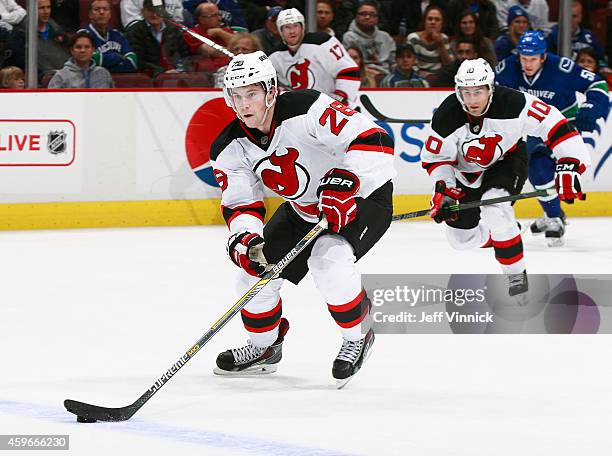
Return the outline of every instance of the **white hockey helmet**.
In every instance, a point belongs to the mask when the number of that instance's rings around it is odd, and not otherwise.
[[[277,87],[277,73],[271,61],[263,51],[257,51],[253,53],[236,55],[230,62],[224,76],[224,98],[228,106],[234,108],[231,95],[232,88],[247,86],[253,84],[260,83],[267,94]],[[273,98],[270,106],[275,102]],[[269,107],[267,101],[265,106]],[[274,97],[276,97],[276,89]]]
[[[277,27],[280,33],[282,26],[296,23],[300,23],[304,28],[305,22],[304,16],[298,9],[294,8],[290,8],[282,11],[278,14],[276,22]]]
[[[482,58],[471,60],[465,60],[460,66],[455,76],[455,93],[463,108],[467,112],[469,112],[462,98],[460,88],[465,87],[476,87],[485,85],[489,87],[489,100],[482,114],[486,113],[491,103],[493,95],[495,75],[487,61]]]

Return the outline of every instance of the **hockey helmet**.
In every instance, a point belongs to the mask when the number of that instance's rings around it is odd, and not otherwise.
[[[463,100],[460,88],[467,87],[476,87],[486,85],[489,89],[489,100],[483,112],[483,114],[488,110],[493,96],[495,75],[487,61],[482,58],[471,60],[465,60],[460,66],[455,76],[455,81],[456,95],[462,106],[465,111],[469,112]]]
[[[519,40],[517,44],[517,51],[520,55],[531,56],[545,54],[547,49],[547,43],[541,31],[526,31]]]
[[[303,14],[299,10],[295,8],[291,8],[282,11],[278,14],[276,22],[277,27],[280,32],[282,26],[296,23],[300,23],[304,28],[305,20]]]
[[[260,83],[267,94],[277,87],[277,73],[271,61],[263,51],[257,51],[253,53],[236,55],[230,62],[224,77],[224,98],[228,106],[234,108],[231,95],[232,89],[258,83]],[[269,105],[266,99],[266,106],[269,107],[274,103],[274,99]],[[276,97],[276,90],[274,90],[274,98]]]

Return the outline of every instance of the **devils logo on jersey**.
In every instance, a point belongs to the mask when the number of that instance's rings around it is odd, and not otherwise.
[[[300,90],[307,89],[313,87],[314,83],[314,75],[309,67],[311,63],[308,59],[304,59],[304,61],[300,63],[296,63],[289,68],[287,72],[287,79],[290,84],[292,89],[296,90]]]
[[[260,174],[261,179],[265,186],[269,188],[284,198],[290,200],[295,200],[299,198],[306,192],[310,179],[310,177],[305,167],[297,162],[299,155],[299,150],[287,146],[285,154],[280,154],[279,151],[275,151],[268,157],[262,160],[255,166],[254,171]]]
[[[462,144],[462,152],[466,161],[477,165],[482,168],[487,168],[499,159],[503,154],[500,144],[503,136],[496,134],[491,137],[483,136],[484,137],[475,138]]]

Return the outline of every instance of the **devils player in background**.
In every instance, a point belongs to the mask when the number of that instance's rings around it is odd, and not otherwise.
[[[386,132],[364,116],[326,95],[313,90],[293,91],[278,95],[276,71],[266,55],[260,52],[235,56],[230,63],[224,79],[224,94],[227,104],[235,110],[237,117],[217,138],[211,148],[211,160],[222,191],[222,211],[230,232],[227,248],[231,260],[239,267],[238,294],[244,294],[270,266],[278,262],[324,215],[329,223],[329,230],[320,236],[257,295],[242,309],[242,319],[249,338],[248,345],[221,353],[217,359],[217,374],[274,372],[281,357],[281,345],[288,328],[287,320],[281,318],[282,306],[280,291],[285,279],[297,285],[309,270],[342,335],[342,346],[331,371],[341,388],[361,366],[374,340],[369,314],[371,304],[363,289],[355,262],[371,249],[389,227],[392,214],[393,142]],[[264,226],[264,186],[286,200]]]
[[[523,135],[540,137],[557,157],[555,185],[559,196],[565,200],[581,199],[580,175],[590,163],[590,157],[579,133],[556,108],[531,95],[501,86],[494,87],[495,76],[492,69],[483,58],[467,60],[462,63],[455,77],[455,94],[448,96],[436,111],[432,119],[430,134],[422,151],[422,161],[434,184],[430,215],[437,222],[446,221],[448,239],[453,248],[462,249],[492,247],[503,272],[509,277],[509,296],[521,295],[529,290],[520,232],[511,203],[500,203],[458,212],[451,212],[445,207],[458,201],[465,202],[519,194],[527,177],[527,153]]]
[[[517,46],[518,55],[513,55],[500,62],[496,68],[496,83],[534,95],[556,108],[573,123],[581,134],[591,154],[601,130],[597,119],[606,119],[610,108],[610,103],[607,84],[600,76],[582,68],[571,60],[546,52],[547,42],[540,31],[528,31],[521,36]],[[544,212],[544,216],[534,221],[529,228],[534,235],[544,233],[549,246],[561,246],[564,242],[563,237],[565,232],[566,216],[561,207],[559,196],[553,195],[538,198]],[[545,189],[554,187],[555,162],[550,148],[539,138],[530,137],[527,142],[529,158],[529,180],[535,189]],[[585,102],[579,105],[575,92],[583,93],[586,98]]]
[[[280,12],[277,18],[277,27],[284,45],[270,54],[270,58],[277,71],[279,84],[294,90],[313,89],[320,91],[349,106],[355,106],[360,85],[359,69],[340,42],[334,37],[322,32],[305,33],[304,17],[295,7]]]

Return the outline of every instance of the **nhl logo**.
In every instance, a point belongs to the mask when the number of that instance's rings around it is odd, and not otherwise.
[[[63,131],[52,131],[48,133],[47,145],[48,151],[52,154],[56,155],[62,153],[66,151],[66,133]]]
[[[476,133],[478,133],[480,129],[480,126],[479,125],[475,125],[473,128],[473,131]]]
[[[262,136],[260,140],[261,144],[265,146],[268,142],[268,137],[264,136]]]

